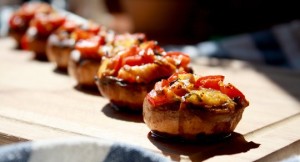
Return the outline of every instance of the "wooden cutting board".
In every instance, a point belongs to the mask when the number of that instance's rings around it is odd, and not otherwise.
[[[76,86],[76,81],[68,75],[57,72],[53,63],[36,61],[32,59],[32,53],[27,51],[19,51],[14,49],[14,41],[9,38],[0,38],[0,132],[2,139],[7,135],[3,142],[11,137],[12,142],[27,140],[36,140],[78,136],[86,136],[119,141],[130,143],[162,154],[175,161],[217,161],[221,160],[232,161],[280,160],[294,154],[300,154],[294,147],[299,147],[300,131],[299,125],[300,121],[300,78],[299,72],[271,67],[255,66],[239,61],[225,61],[201,58],[194,60],[192,66],[196,73],[201,75],[216,74],[226,75],[225,82],[231,82],[242,91],[250,102],[250,106],[246,108],[241,121],[230,138],[216,142],[192,144],[184,143],[174,143],[155,139],[150,136],[148,127],[143,122],[141,115],[133,115],[121,113],[111,108],[108,100],[95,93],[79,90]]]

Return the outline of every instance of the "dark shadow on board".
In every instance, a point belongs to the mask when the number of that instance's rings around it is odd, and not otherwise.
[[[119,109],[115,106],[110,103],[108,104],[106,104],[102,109],[102,111],[107,117],[114,118],[114,119],[126,121],[138,123],[143,123],[143,119],[142,112],[134,112],[121,110]]]
[[[75,85],[74,88],[76,90],[83,93],[96,96],[102,96],[98,89],[97,88],[95,84],[95,86],[87,87],[88,86]]]
[[[162,154],[169,157],[175,161],[180,161],[183,156],[188,158],[192,161],[203,161],[216,156],[225,155],[230,155],[247,152],[247,151],[257,148],[261,145],[251,141],[249,142],[245,140],[244,136],[240,134],[235,132],[225,138],[220,138],[213,140],[214,139],[205,140],[203,139],[198,141],[190,142],[180,141],[168,140],[154,136],[149,131],[148,138],[152,144],[162,151]]]
[[[66,75],[67,77],[68,73],[67,69],[60,68],[56,67],[57,68],[54,68],[53,72],[57,74],[64,75]]]

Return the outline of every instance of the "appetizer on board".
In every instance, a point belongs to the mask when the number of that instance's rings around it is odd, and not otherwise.
[[[154,89],[150,91],[144,99],[143,108],[143,117],[145,122],[153,134],[162,137],[178,137],[185,140],[196,140],[202,137],[222,135],[227,135],[234,131],[234,130],[241,119],[244,110],[249,104],[243,93],[230,83],[224,83],[224,76],[219,75],[209,76],[200,76],[193,74],[183,72],[181,73],[176,73],[167,79],[164,79],[156,83]]]
[[[139,45],[144,42],[147,41],[146,35],[143,33],[137,33],[129,34],[131,33],[117,34],[113,33],[115,32],[109,31],[108,32],[106,38],[106,43],[105,45],[101,47],[100,52],[104,55],[108,57],[111,57],[120,51],[127,49],[134,45]]]
[[[78,26],[78,24],[73,21],[69,20],[66,20],[62,26],[61,26],[50,35],[47,41],[46,52],[48,60],[55,63],[57,68],[57,69],[61,70],[66,71],[71,51],[74,49],[75,43],[75,39],[71,38],[71,34]]]
[[[53,32],[63,24],[64,24],[65,20],[66,20],[65,16],[62,15],[56,12],[53,12],[49,14],[42,14],[40,13],[35,15],[34,19],[30,22],[30,26],[27,30],[25,35],[24,35],[22,39],[22,43],[23,49],[27,49],[34,52],[35,54],[35,58],[39,60],[47,60],[46,51],[47,40],[51,33]]]
[[[108,98],[113,106],[121,110],[129,110],[138,112],[142,111],[143,100],[146,95],[153,87],[156,82],[162,79],[167,78],[176,72],[183,71],[191,72],[191,68],[189,67],[190,57],[184,53],[178,52],[167,52],[159,46],[158,46],[156,41],[147,41],[138,45],[130,46],[132,47],[120,51],[114,56],[110,58],[104,58],[101,63],[97,76],[96,81],[100,92],[104,97]]]
[[[70,59],[71,51],[75,50],[75,43],[83,39],[88,39],[98,34],[100,30],[100,26],[99,25],[95,23],[90,21],[86,23],[80,24],[80,25],[71,20],[67,20],[67,21],[50,35],[48,39],[46,52],[48,59],[56,64],[58,69],[63,71],[67,71],[69,59]]]
[[[116,51],[127,48],[133,45],[138,45],[145,40],[145,36],[140,34],[132,34],[124,33],[126,34],[115,35],[115,33],[104,29],[99,32],[99,34],[89,39],[82,39],[77,42],[75,46],[75,50],[72,51],[68,66],[68,70],[71,75],[77,80],[78,85],[81,88],[98,90],[95,81],[95,77],[99,68],[102,58],[102,56],[111,57],[113,52],[116,53]]]
[[[41,2],[29,2],[25,3],[13,13],[9,20],[9,28],[8,35],[15,39],[18,48],[21,48],[21,41],[22,37],[26,32],[26,31],[28,28],[31,20],[34,18],[35,14],[39,13],[43,13],[47,14],[53,12],[53,9],[49,4]]]
[[[92,37],[88,39],[83,39],[78,41],[75,45],[75,49],[71,53],[71,58],[69,59],[68,70],[69,74],[76,79],[77,83],[77,85],[81,88],[97,89],[97,87],[95,83],[95,79],[94,79],[97,73],[102,58],[102,54],[99,51],[99,47],[105,44],[105,42],[104,38],[99,35]]]

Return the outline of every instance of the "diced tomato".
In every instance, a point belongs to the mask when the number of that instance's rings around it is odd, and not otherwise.
[[[179,72],[172,74],[168,79],[169,84],[170,83],[177,80],[178,79],[178,75],[183,74],[187,74],[187,72],[183,71]]]
[[[170,89],[172,90],[175,95],[176,93],[176,95],[181,97],[187,94],[188,92],[188,90],[184,88],[174,88]]]
[[[124,58],[123,61],[123,65],[135,66],[136,65],[141,65],[143,61],[142,56],[138,55],[133,55],[135,56],[129,56]]]
[[[147,39],[145,34],[143,33],[136,33],[131,35],[136,39],[142,41],[140,42],[145,42]]]
[[[52,25],[50,24],[49,23],[46,27],[46,23],[41,20],[42,21],[37,20],[36,22],[35,20],[35,27],[36,27],[38,32],[41,33],[49,33],[48,30],[48,29],[52,28]]]
[[[122,67],[122,57],[119,56],[121,55],[117,55],[113,57],[108,65],[108,68],[113,70],[114,71],[113,75],[116,75],[121,67]]]
[[[154,87],[154,90],[161,91],[163,88],[164,87],[168,86],[169,84],[168,80],[162,79],[162,80],[156,83]]]
[[[137,55],[139,50],[137,46],[133,46],[131,47],[127,50],[126,50],[121,53],[121,57],[123,58],[131,56]]]
[[[98,44],[101,45],[105,45],[106,43],[105,37],[103,36],[99,36]]]
[[[159,46],[157,42],[158,41],[148,41],[146,42],[145,42],[141,44],[141,48],[146,49],[151,49],[155,52],[160,53],[164,52],[164,49]]]
[[[9,20],[9,24],[11,28],[16,28],[21,27],[25,25],[26,25],[24,21],[21,16],[20,16],[16,14],[14,14],[14,16],[13,14]]]
[[[89,33],[97,34],[100,30],[100,26],[98,24],[90,22],[88,25],[88,29],[85,31],[91,32]]]
[[[211,88],[216,90],[220,90],[220,85],[219,83],[224,81],[224,76],[220,75],[212,75],[210,76],[201,77],[195,82],[195,86],[198,87]]]
[[[162,79],[161,82],[161,86],[164,87],[169,86],[169,84],[168,80]]]
[[[153,97],[152,98],[153,94],[152,96],[151,93],[155,93],[155,94],[157,93],[153,90],[151,91],[147,94],[146,98],[150,103],[151,105],[155,106],[155,101]]]
[[[163,104],[167,102],[168,102],[168,98],[166,94],[164,93],[163,92],[164,87],[168,86],[169,84],[169,82],[167,80],[163,79],[162,80],[156,83],[153,90],[149,92],[147,96],[146,96],[150,103],[154,106],[162,105]],[[157,93],[157,92],[161,92],[162,93]]]
[[[35,14],[40,13],[49,13],[53,10],[52,6],[49,5],[49,4],[41,2],[26,2],[28,3],[24,3],[19,9],[20,10],[18,10],[22,17],[28,20],[32,19],[33,18]]]
[[[74,33],[76,34],[76,38],[77,40],[82,39],[86,39],[92,36],[97,35],[100,30],[100,26],[97,24],[90,22],[88,24],[84,24],[80,26],[80,27],[76,29]]]
[[[220,88],[220,91],[230,97],[230,98],[234,98],[238,97],[245,98],[244,94],[231,84],[230,83],[226,85],[222,85]]]
[[[168,79],[169,84],[170,83],[177,80],[178,78],[178,73],[176,73],[172,74]]]
[[[81,29],[75,29],[74,34],[73,32],[74,38],[74,39],[78,41],[79,40],[83,39],[87,39],[95,35],[92,33],[90,33]]]
[[[100,30],[100,26],[97,24],[91,23],[91,22],[87,24],[84,24],[74,30],[72,34],[72,38],[76,40],[77,41],[83,39],[88,39],[96,35],[97,35]],[[105,43],[105,39],[103,39],[104,43],[102,41],[103,45]]]
[[[27,19],[31,19],[33,18],[35,13],[37,13],[37,9],[39,6],[39,4],[35,3],[37,4],[33,3],[25,3],[24,6],[23,4],[19,10],[20,13],[23,18]]]
[[[49,34],[63,24],[65,20],[65,17],[62,16],[57,14],[48,14],[50,15],[42,14],[38,14],[35,18],[35,25],[39,33],[44,34]]]
[[[131,66],[137,64],[137,63],[140,59],[137,54],[138,52],[138,47],[134,46],[132,46],[132,47],[125,51],[123,51],[120,53],[111,58],[111,61],[108,66],[109,69],[114,70],[114,74],[117,74],[121,67],[127,64],[127,65]]]
[[[102,37],[96,36],[93,37],[88,39],[80,40],[75,44],[75,50],[76,48],[79,52],[80,51],[82,57],[84,58],[88,58],[98,60],[100,60],[102,56],[101,56],[99,52],[99,48],[102,44],[101,43]]]
[[[93,54],[98,52],[99,46],[97,41],[85,40],[81,40],[77,42],[75,46],[75,48],[81,52],[81,53],[88,54]]]
[[[153,47],[154,49],[156,45],[157,47],[157,42],[155,41],[148,41],[143,43],[139,46],[144,49],[151,48],[153,49]]]
[[[147,99],[150,103],[150,104],[154,106],[158,106],[168,102],[168,99],[166,95],[164,94],[156,94],[158,93],[154,90],[153,90],[151,91],[150,91],[146,97]]]
[[[49,14],[49,22],[52,23],[55,28],[57,28],[62,25],[65,21],[66,20],[65,17],[58,14]]]
[[[26,35],[23,35],[21,39],[21,48],[24,50],[28,50],[29,49],[28,44],[28,39]]]
[[[123,63],[121,64],[126,65],[133,66],[137,65],[141,65],[149,63],[153,63],[154,61],[154,56],[153,54],[149,54],[148,51],[152,49],[147,49],[149,50],[145,50],[143,54],[139,55],[135,54],[137,55],[132,55],[128,56],[123,59]]]
[[[177,64],[179,63],[180,66],[185,67],[190,63],[190,57],[186,54],[182,52],[176,51],[169,51],[171,52],[166,52],[165,57],[170,57],[175,60],[176,65]]]
[[[78,25],[73,21],[65,21],[63,25],[62,26],[63,29],[70,32],[74,30],[75,30],[75,29]]]

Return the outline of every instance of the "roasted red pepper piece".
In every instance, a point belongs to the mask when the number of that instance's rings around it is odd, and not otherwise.
[[[198,87],[211,88],[216,90],[220,90],[220,85],[219,83],[224,81],[224,76],[220,75],[210,75],[212,76],[207,76],[201,77],[195,82],[195,86]]]

